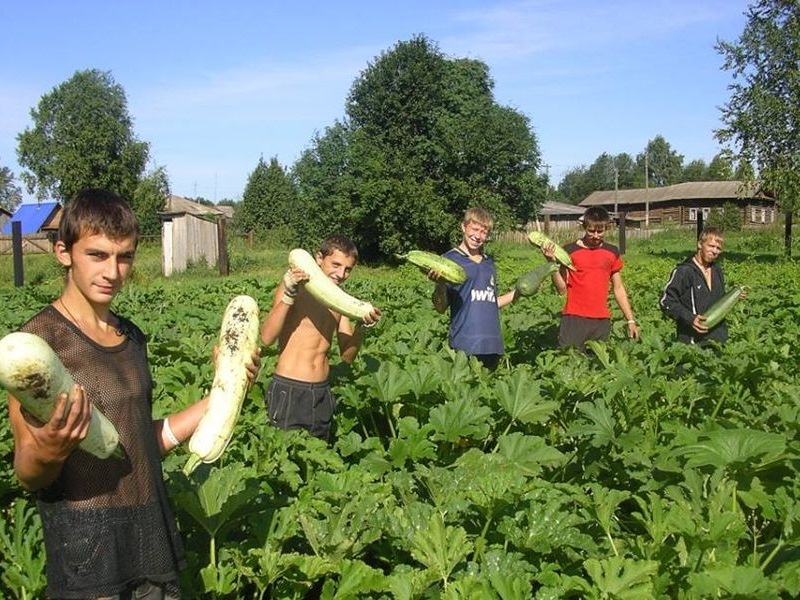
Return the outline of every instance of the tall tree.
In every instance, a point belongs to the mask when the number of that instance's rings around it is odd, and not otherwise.
[[[22,198],[22,189],[15,183],[15,179],[13,173],[8,167],[2,166],[0,169],[0,207],[12,213],[14,212],[21,202]]]
[[[663,136],[659,135],[649,141],[644,151],[637,156],[637,170],[641,173],[647,172],[647,187],[661,187],[681,182],[684,157],[673,150]]]
[[[158,236],[161,232],[161,218],[159,213],[164,210],[166,200],[170,193],[169,179],[165,167],[158,167],[141,179],[134,192],[132,206],[139,224],[140,234],[144,236]]]
[[[487,65],[477,60],[448,59],[424,35],[399,44],[371,63],[354,83],[348,96],[347,118],[328,129],[300,159],[293,172],[299,186],[301,199],[315,228],[340,231],[353,237],[365,255],[387,255],[414,247],[440,249],[448,245],[465,208],[478,203],[493,212],[499,224],[527,220],[544,199],[546,184],[538,174],[540,159],[538,147],[526,115],[495,103]]]
[[[18,155],[20,165],[28,169],[20,175],[30,193],[36,192],[38,198],[51,197],[66,201],[84,187],[104,187],[130,200],[144,171],[149,152],[149,145],[136,139],[123,88],[115,82],[110,73],[97,70],[76,71],[72,77],[41,98],[37,107],[31,110],[33,125],[18,135]]]
[[[729,181],[735,179],[732,163],[729,153],[723,151],[714,156],[711,162],[709,163],[707,177],[713,181]]]
[[[261,156],[258,163],[249,177],[241,201],[235,209],[234,226],[240,232],[253,232],[260,236],[280,228],[291,228],[299,217],[296,205],[296,192],[287,171],[279,164],[277,157],[272,157],[267,164]]]
[[[791,255],[791,236],[792,216],[800,206],[800,76],[800,2],[784,0],[757,0],[746,10],[747,22],[738,40],[734,42],[718,41],[716,48],[724,58],[723,68],[733,74],[734,82],[729,86],[731,96],[727,104],[721,108],[723,127],[716,131],[717,138],[744,161],[756,167],[763,186],[774,193],[786,216],[785,253]]]
[[[682,170],[681,181],[684,182],[697,182],[709,180],[709,167],[703,159],[695,159],[685,165]]]

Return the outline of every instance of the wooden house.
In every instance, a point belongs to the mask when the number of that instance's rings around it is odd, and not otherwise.
[[[578,204],[585,209],[591,206],[602,206],[612,214],[625,212],[628,218],[650,224],[672,223],[680,225],[695,225],[700,214],[705,221],[714,209],[724,209],[725,205],[733,205],[737,207],[742,225],[756,227],[771,224],[776,220],[777,210],[775,199],[757,185],[745,185],[739,181],[709,181],[705,182],[688,182],[655,188],[595,191]]]

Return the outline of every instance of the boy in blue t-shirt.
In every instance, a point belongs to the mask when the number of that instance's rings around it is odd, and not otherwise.
[[[497,296],[495,261],[483,252],[484,244],[493,226],[493,219],[486,210],[476,207],[467,210],[461,224],[463,238],[459,246],[448,251],[442,255],[456,262],[466,270],[467,278],[463,284],[448,283],[432,270],[429,276],[436,282],[432,298],[435,309],[441,313],[450,308],[449,342],[451,347],[476,357],[485,366],[490,369],[496,368],[504,349],[500,328],[499,309],[514,301],[516,292],[512,290],[502,295]]]

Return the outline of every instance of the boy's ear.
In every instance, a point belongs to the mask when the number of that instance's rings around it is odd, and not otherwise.
[[[316,257],[316,261],[319,266],[322,266],[322,263],[324,258],[321,252],[317,252]]]
[[[71,255],[63,241],[58,240],[54,245],[54,253],[58,261],[64,266],[68,268],[71,267]]]

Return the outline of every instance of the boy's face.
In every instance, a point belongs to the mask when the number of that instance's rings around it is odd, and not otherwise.
[[[103,305],[109,304],[121,289],[131,270],[136,250],[135,238],[132,236],[118,240],[112,240],[103,234],[83,234],[68,251],[62,241],[55,244],[56,256],[60,263],[69,269],[68,284],[77,287],[79,292],[92,304]]]
[[[607,227],[607,223],[588,222],[584,224],[584,232],[583,243],[588,247],[597,247],[602,243]]]
[[[475,221],[469,221],[467,224],[462,223],[463,241],[468,250],[473,251],[480,250],[484,244],[490,232],[490,229],[483,225]]]
[[[317,258],[317,262],[325,275],[339,285],[346,280],[349,276],[356,263],[355,257],[347,254],[335,248],[332,253],[323,257],[318,253]]]
[[[713,235],[710,235],[703,240],[698,242],[698,257],[703,265],[711,265],[723,251],[723,239]]]

